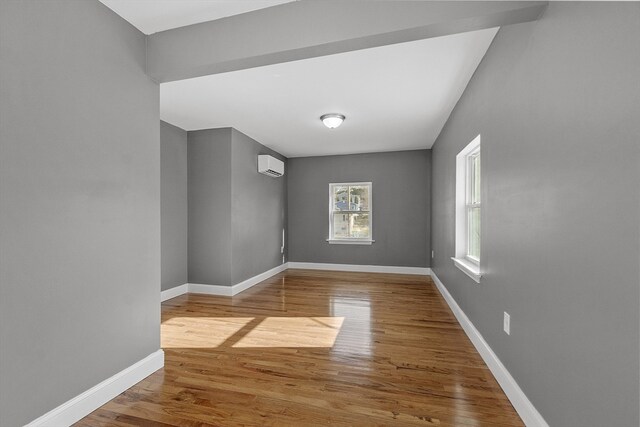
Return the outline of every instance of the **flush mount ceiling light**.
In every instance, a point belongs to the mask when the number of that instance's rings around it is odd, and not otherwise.
[[[345,119],[345,115],[332,113],[330,114],[325,114],[320,117],[321,120],[327,128],[332,129],[339,127]]]

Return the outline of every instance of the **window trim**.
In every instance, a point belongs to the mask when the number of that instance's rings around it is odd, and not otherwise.
[[[338,183],[329,183],[329,238],[325,240],[330,244],[364,245],[370,245],[376,241],[373,238],[373,205],[372,182],[342,182]],[[335,212],[354,213],[369,213],[369,224],[370,236],[367,238],[334,238],[333,221],[333,216]],[[369,209],[366,211],[334,211],[333,198],[333,189],[338,186],[367,186],[369,190]]]
[[[472,178],[471,173],[471,158],[476,155],[481,156],[481,136],[477,135],[456,157],[456,188],[455,211],[455,255],[452,259],[456,267],[457,267],[477,283],[479,283],[482,276],[480,266],[482,256],[478,259],[469,255],[469,249],[470,239],[469,228],[470,214],[471,209],[480,208],[482,214],[482,199],[476,203],[469,203],[471,199],[470,195],[471,191]]]

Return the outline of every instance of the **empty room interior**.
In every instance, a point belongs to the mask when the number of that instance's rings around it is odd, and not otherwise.
[[[0,0],[0,427],[127,426],[427,426],[639,427],[640,423],[640,2],[321,0]]]

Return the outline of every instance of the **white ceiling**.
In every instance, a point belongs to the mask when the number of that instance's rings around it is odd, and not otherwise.
[[[403,150],[431,147],[495,35],[498,29],[485,30],[322,57],[162,84],[161,89],[161,119],[187,130],[226,127],[233,127],[289,157]],[[99,0],[146,34],[217,19],[296,0]],[[319,120],[320,115],[332,112],[344,114],[347,118],[343,126],[333,130],[326,129]]]
[[[262,67],[162,84],[160,90],[160,118],[186,130],[233,127],[286,156],[293,157],[419,149],[432,146],[498,30],[498,28],[423,40]],[[340,113],[346,116],[345,122],[337,129],[326,129],[318,118],[325,113]]]
[[[99,0],[104,4],[145,34],[151,34],[170,29],[218,19],[280,4],[295,0]]]

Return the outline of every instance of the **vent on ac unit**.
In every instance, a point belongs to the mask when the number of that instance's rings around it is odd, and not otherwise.
[[[269,155],[258,155],[258,172],[272,177],[279,177],[284,175],[284,163],[278,159]]]

